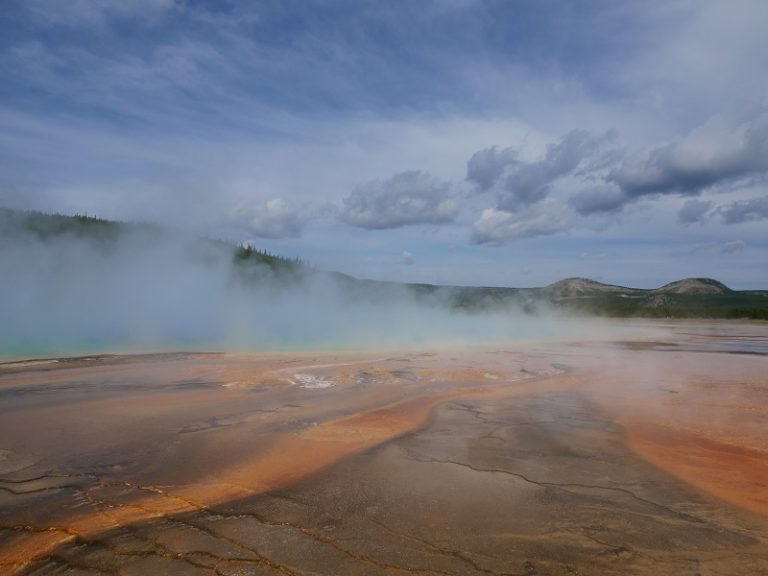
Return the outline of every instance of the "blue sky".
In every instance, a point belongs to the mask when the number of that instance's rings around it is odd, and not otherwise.
[[[465,0],[382,2],[348,1],[198,2],[179,0],[9,0],[0,16],[0,205],[155,222],[257,246],[366,278],[462,284],[537,286],[569,276],[587,276],[607,282],[649,287],[687,276],[713,276],[736,288],[768,288],[768,4],[760,0],[632,2],[499,1]]]

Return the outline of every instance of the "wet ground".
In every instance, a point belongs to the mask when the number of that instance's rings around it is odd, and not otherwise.
[[[768,574],[768,324],[661,324],[653,338],[607,342],[533,343],[493,347],[372,353],[264,355],[180,354],[99,357],[0,364],[0,572],[14,574],[221,574],[450,574],[531,575],[624,574],[717,575]]]

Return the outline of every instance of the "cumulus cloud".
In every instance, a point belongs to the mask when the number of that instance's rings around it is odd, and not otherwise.
[[[493,146],[474,153],[467,163],[467,180],[476,184],[481,191],[486,191],[491,189],[501,177],[508,166],[515,166],[520,164],[518,151],[511,147],[500,150],[498,146]]]
[[[476,184],[480,191],[495,190],[498,194],[498,208],[511,211],[522,206],[531,205],[544,199],[548,194],[551,186],[558,179],[568,175],[578,168],[582,161],[591,156],[599,146],[600,140],[583,130],[573,130],[565,135],[559,142],[548,145],[544,155],[538,160],[529,162],[520,159],[517,151],[512,148],[500,149],[494,147],[478,151],[469,159],[467,167],[467,180]]]
[[[342,221],[354,226],[367,229],[388,229],[417,224],[439,224],[453,221],[459,209],[459,204],[448,183],[440,180],[423,171],[407,171],[395,175],[387,180],[374,180],[359,186],[345,199],[341,215]]]
[[[732,224],[768,219],[768,196],[762,196],[740,201],[733,202],[719,208],[718,211],[725,223]]]
[[[582,189],[569,196],[566,201],[581,216],[616,212],[639,199],[667,194],[694,196],[712,187],[741,186],[745,182],[768,177],[768,109],[761,107],[744,111],[738,116],[715,116],[686,135],[672,142],[653,146],[644,154],[630,155],[616,142],[614,132],[597,137],[584,130],[572,130],[560,140],[548,146],[542,157],[534,161],[523,161],[516,149],[492,147],[478,151],[468,161],[466,179],[475,185],[480,192],[493,191],[498,195],[495,210],[486,212],[477,224],[472,237],[481,242],[497,237],[499,229],[514,236],[527,227],[514,216],[510,216],[537,204],[549,197],[555,181],[567,177],[581,179]],[[761,199],[730,204],[718,211],[726,223],[732,223],[767,218],[768,210]],[[691,198],[678,210],[678,222],[685,224],[702,221],[713,210],[714,202]]]
[[[539,236],[550,235],[565,231],[571,228],[572,224],[570,215],[559,202],[551,201],[545,201],[534,209],[523,212],[514,213],[502,209],[490,208],[483,211],[479,219],[474,223],[471,236],[472,242],[479,244],[500,245],[512,240]]]
[[[301,209],[288,203],[282,199],[276,198],[260,204],[242,206],[235,211],[234,216],[235,222],[248,233],[258,237],[275,239],[286,238],[292,238],[300,236],[307,219]]]
[[[687,224],[697,222],[701,222],[705,216],[711,209],[713,206],[713,201],[706,201],[695,199],[689,199],[682,205],[677,214],[679,223]]]
[[[768,170],[768,110],[762,109],[755,114],[734,123],[722,118],[715,118],[675,142],[652,148],[644,158],[627,160],[608,175],[608,180],[615,183],[631,198],[645,195],[674,193],[693,196],[706,188],[749,176],[764,175]]]
[[[584,215],[599,213],[615,212],[622,208],[628,199],[622,190],[616,186],[601,184],[576,193],[570,200],[570,203],[579,214]]]

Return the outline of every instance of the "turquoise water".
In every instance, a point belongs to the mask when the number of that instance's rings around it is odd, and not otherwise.
[[[654,328],[647,324],[593,319],[569,319],[554,317],[521,317],[503,314],[488,315],[456,314],[431,310],[422,317],[390,314],[385,320],[381,315],[375,320],[352,317],[338,318],[330,322],[324,317],[309,319],[305,322],[293,321],[241,327],[237,330],[218,331],[212,338],[197,334],[184,337],[172,332],[163,334],[155,332],[149,339],[130,335],[81,338],[66,338],[65,331],[59,330],[53,335],[14,341],[6,336],[0,343],[0,359],[67,357],[100,354],[117,354],[186,351],[224,351],[254,353],[262,352],[428,348],[518,343],[532,341],[574,341],[642,338],[652,335]]]

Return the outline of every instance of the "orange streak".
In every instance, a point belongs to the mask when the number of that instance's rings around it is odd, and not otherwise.
[[[630,424],[627,428],[629,445],[634,450],[652,463],[683,481],[711,495],[742,508],[768,516],[768,454],[762,451],[726,443],[669,427]]]
[[[72,518],[61,531],[28,531],[24,539],[0,551],[0,565],[12,570],[20,570],[27,564],[43,557],[65,541],[78,537],[88,540],[114,528],[158,517],[185,513],[278,489],[300,481],[351,455],[359,453],[416,430],[426,423],[433,408],[441,403],[459,398],[512,397],[556,391],[582,385],[588,380],[586,375],[569,374],[549,378],[460,389],[433,396],[424,396],[398,402],[358,414],[319,424],[298,433],[277,435],[267,450],[247,461],[239,462],[191,485],[176,487],[170,490],[144,486],[144,496],[113,508]]]

